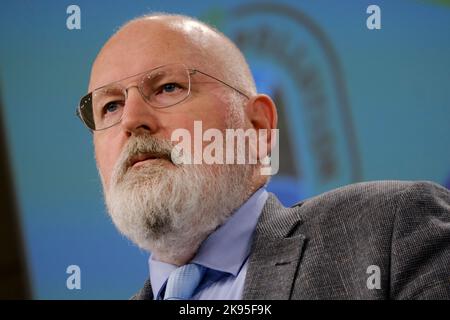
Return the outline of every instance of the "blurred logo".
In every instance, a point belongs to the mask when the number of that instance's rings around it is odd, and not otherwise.
[[[271,179],[268,189],[277,194],[286,206],[301,199],[359,180],[361,176],[360,162],[355,137],[346,87],[337,55],[331,42],[318,24],[304,13],[295,8],[277,4],[252,4],[237,7],[230,12],[216,10],[204,18],[215,25],[232,39],[243,52],[251,67],[259,92],[268,94],[275,100],[279,114],[279,173]]]

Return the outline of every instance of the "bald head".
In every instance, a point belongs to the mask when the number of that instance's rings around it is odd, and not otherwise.
[[[189,67],[196,68],[209,73],[252,95],[256,94],[255,84],[247,63],[241,52],[230,39],[214,28],[193,18],[179,15],[159,14],[153,14],[134,19],[122,26],[108,41],[97,56],[92,69],[89,89],[91,90],[103,85],[158,66],[170,63],[183,63]],[[146,56],[142,60],[142,55]]]

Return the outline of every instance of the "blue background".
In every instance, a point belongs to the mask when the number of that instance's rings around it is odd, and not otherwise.
[[[147,276],[147,255],[118,234],[105,212],[100,185],[93,156],[91,136],[74,114],[79,97],[85,93],[92,61],[103,44],[114,31],[127,20],[151,11],[165,11],[186,14],[210,21],[233,38],[237,21],[232,13],[246,1],[115,1],[10,1],[3,4],[0,16],[0,79],[9,147],[34,297],[42,299],[93,299],[128,298],[140,287]],[[335,108],[331,113],[340,161],[339,174],[324,183],[314,169],[315,159],[304,136],[311,133],[302,119],[304,106],[289,105],[286,109],[286,120],[299,120],[288,128],[290,134],[281,138],[290,140],[297,163],[291,164],[293,175],[283,174],[274,178],[270,188],[279,194],[287,204],[351,182],[383,179],[428,180],[450,185],[450,58],[450,7],[447,1],[316,1],[277,1],[305,14],[317,24],[331,42],[342,70],[357,153],[355,164],[360,168],[357,177],[345,173],[351,169],[349,157],[349,137],[342,134],[345,129]],[[289,77],[274,60],[268,61],[249,51],[249,59],[261,92],[272,93],[277,83],[288,83]],[[371,31],[366,28],[366,7],[374,3],[381,7],[382,30]],[[82,290],[67,290],[66,285],[66,267],[72,264],[81,266]],[[76,3],[81,9],[81,30],[67,30],[66,25],[66,7]],[[326,59],[322,58],[317,43],[305,33],[298,33],[298,40],[308,44],[319,67],[328,75]],[[295,89],[285,85],[285,95],[295,100]],[[328,95],[332,101],[335,94],[328,79]],[[261,3],[250,1],[256,7]]]

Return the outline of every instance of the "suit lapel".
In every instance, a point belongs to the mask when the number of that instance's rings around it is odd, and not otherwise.
[[[272,193],[270,194],[257,225],[253,242],[251,254],[244,287],[243,299],[253,300],[258,299],[271,299],[288,300],[291,296],[294,283],[305,241],[305,236],[301,234],[296,234],[296,229],[302,222],[300,216],[298,206],[293,208],[285,208]]]
[[[131,296],[130,300],[153,300],[153,295],[150,279],[147,279],[142,289],[132,297]]]

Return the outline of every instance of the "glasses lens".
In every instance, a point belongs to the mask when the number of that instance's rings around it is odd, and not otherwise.
[[[190,79],[189,72],[185,66],[181,64],[173,64],[160,67],[144,74],[141,79],[139,85],[139,91],[148,104],[160,108],[172,106],[183,101],[188,97],[190,90]],[[126,98],[126,89],[120,82],[116,82],[93,91],[81,99],[80,103],[79,112],[82,119],[89,128],[93,130],[100,130],[108,128],[120,122],[123,114]]]
[[[189,72],[184,65],[175,64],[158,68],[146,74],[143,78],[140,85],[140,91],[149,104],[155,107],[168,107],[179,103],[188,97],[190,89],[190,81]]]
[[[124,89],[118,84],[112,84],[114,85],[109,85],[96,90],[86,96],[81,100],[80,109],[80,113],[83,120],[90,129],[95,130],[102,130],[117,124],[121,119],[126,98]]]
[[[93,121],[92,108],[92,93],[89,93],[80,100],[80,103],[78,111],[80,117],[87,127],[93,130],[95,130],[95,125]]]
[[[119,84],[113,84],[101,88],[94,91],[92,95],[93,118],[95,125],[95,130],[105,129],[114,125],[120,122],[122,116],[126,98],[126,94],[124,88]]]

